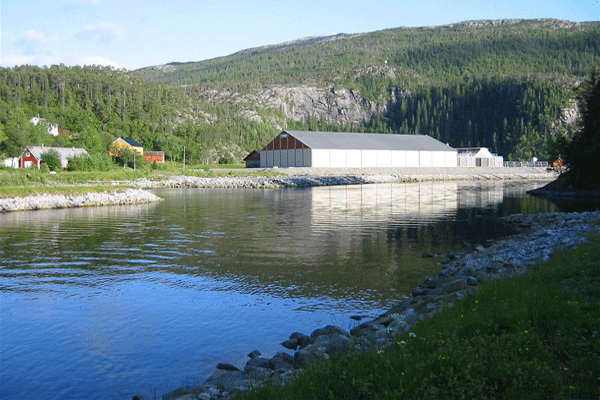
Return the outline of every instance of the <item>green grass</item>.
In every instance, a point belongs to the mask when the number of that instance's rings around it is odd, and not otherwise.
[[[294,384],[282,389],[271,386],[238,395],[242,399],[555,399],[600,399],[600,238],[595,237],[591,243],[574,250],[557,251],[550,261],[531,268],[526,275],[482,284],[477,293],[415,326],[413,330],[398,337],[394,346],[383,351],[359,352],[319,361],[298,378]]]
[[[119,187],[128,187],[127,182],[141,178],[147,178],[153,180],[163,180],[173,176],[179,175],[199,177],[218,177],[237,176],[242,177],[283,175],[269,171],[263,171],[245,170],[237,164],[229,165],[209,165],[201,167],[187,167],[183,169],[182,165],[178,163],[167,162],[156,168],[149,167],[136,170],[128,168],[116,167],[106,171],[64,171],[51,174],[42,170],[24,169],[0,168],[0,198],[17,197],[46,193],[60,193],[69,194],[93,191],[105,191],[112,190],[116,187],[108,184],[116,182],[123,182]],[[224,168],[228,170],[219,171]]]
[[[77,195],[92,192],[108,192],[123,189],[129,187],[125,185],[115,186],[107,186],[97,185],[95,186],[68,186],[46,187],[0,187],[0,198],[7,198],[24,197],[42,194],[73,195]]]

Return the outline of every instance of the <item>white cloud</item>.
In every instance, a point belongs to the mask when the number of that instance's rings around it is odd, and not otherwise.
[[[30,56],[34,55],[38,53],[43,50],[46,46],[48,41],[45,35],[36,31],[32,29],[27,31],[21,36],[15,40],[14,45],[23,49],[23,54]]]
[[[23,65],[50,66],[59,64],[61,61],[57,58],[53,56],[47,55],[17,55],[11,54],[3,57],[0,61],[0,65],[7,67],[11,67]]]
[[[121,64],[119,63],[100,56],[89,56],[87,57],[80,57],[77,64],[82,65],[94,65],[111,66],[117,69],[126,68]]]
[[[83,28],[78,32],[75,36],[82,41],[88,42],[93,41],[97,43],[102,43],[106,44],[113,41],[122,34],[122,29],[115,25],[108,23],[101,23],[103,24],[92,25],[88,25]]]

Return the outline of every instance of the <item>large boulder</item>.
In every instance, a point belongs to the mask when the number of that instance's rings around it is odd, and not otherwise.
[[[323,328],[320,328],[315,330],[311,333],[310,337],[313,341],[319,337],[319,336],[326,335],[340,335],[349,337],[350,333],[340,327],[332,325],[328,325]]]
[[[296,352],[294,356],[296,366],[301,366],[313,363],[318,358],[327,358],[330,354],[341,353],[349,349],[352,343],[352,340],[349,334],[319,334],[312,344]]]

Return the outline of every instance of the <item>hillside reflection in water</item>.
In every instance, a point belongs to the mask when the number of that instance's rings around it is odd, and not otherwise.
[[[165,201],[155,204],[0,214],[0,289],[2,296],[2,396],[21,398],[118,398],[129,399],[135,393],[150,398],[185,384],[204,380],[219,361],[243,365],[245,354],[257,347],[266,355],[284,349],[276,345],[294,331],[309,333],[315,328],[332,323],[348,328],[356,324],[348,317],[355,314],[375,316],[438,269],[440,259],[422,259],[421,252],[442,253],[451,248],[460,252],[464,243],[483,243],[509,231],[497,218],[507,214],[554,211],[556,207],[542,200],[525,196],[525,191],[540,186],[546,182],[436,182],[271,190],[166,190],[156,191]]]

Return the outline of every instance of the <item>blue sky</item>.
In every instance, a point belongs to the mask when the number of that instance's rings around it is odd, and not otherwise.
[[[554,18],[578,22],[600,20],[600,0],[358,0],[293,0],[289,1],[257,0],[0,0],[1,26],[0,65],[4,67],[27,64],[40,66],[57,64],[74,65],[108,65],[129,70],[172,62],[198,61],[227,55],[246,48],[279,43],[310,36],[368,32],[387,28],[441,25],[468,20],[516,18]]]

